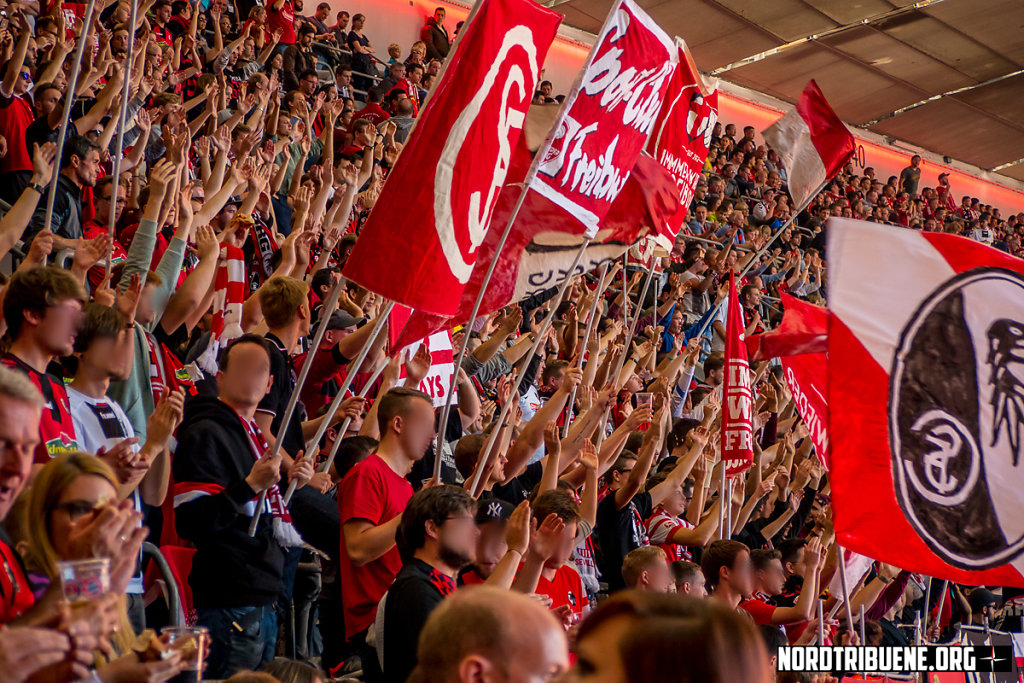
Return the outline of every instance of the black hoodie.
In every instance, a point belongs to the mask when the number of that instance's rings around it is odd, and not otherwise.
[[[178,534],[193,543],[197,549],[189,579],[193,594],[193,602],[196,608],[258,606],[274,603],[281,591],[284,553],[273,534],[272,517],[267,511],[261,516],[255,537],[249,538],[248,529],[257,494],[245,480],[255,462],[255,456],[241,419],[233,409],[215,397],[197,396],[187,400],[172,465],[175,501],[175,523]]]

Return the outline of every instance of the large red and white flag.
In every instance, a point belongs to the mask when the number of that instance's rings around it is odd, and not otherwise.
[[[496,228],[488,232],[480,246],[477,263],[454,314],[430,315],[437,312],[418,305],[400,339],[404,343],[444,327],[450,320],[467,321],[490,263],[494,262],[494,273],[481,302],[480,315],[555,287],[566,275],[585,238],[592,240],[574,272],[585,273],[620,255],[646,233],[645,216],[664,212],[663,204],[675,212],[672,182],[652,158],[640,159],[644,143],[656,120],[679,55],[670,38],[631,0],[619,0],[614,6],[580,76],[555,122],[550,147],[541,146],[536,175],[523,185],[507,185],[501,193],[491,221]],[[627,207],[628,221],[618,221],[606,228],[602,222],[633,172],[649,189],[637,204]],[[498,251],[501,234],[523,191],[527,192],[504,246]]]
[[[632,0],[619,0],[612,8],[578,81],[566,100],[554,128],[551,144],[543,153],[536,177],[530,181],[530,187],[580,223],[589,235],[596,234],[603,218],[624,186],[661,109],[668,85],[678,62],[677,51],[670,37]]]
[[[787,293],[781,293],[781,301],[784,311],[783,320],[777,328],[763,333],[749,336],[745,340],[750,356],[750,360],[765,360],[776,357],[825,352],[827,347],[828,321],[828,310],[792,296]]]
[[[418,116],[416,127],[384,188],[346,264],[343,275],[385,297],[430,313],[449,315],[456,311],[491,222],[492,213],[508,171],[536,85],[540,68],[557,31],[561,16],[529,0],[484,0],[459,41],[432,96]]]
[[[713,130],[718,118],[718,90],[705,84],[684,42],[676,37],[679,63],[671,81],[657,121],[647,141],[646,150],[666,171],[676,187],[678,198],[678,204],[674,215],[665,216],[663,222],[654,226],[660,244],[670,250],[685,221],[698,179],[709,152]]]
[[[802,210],[827,181],[837,174],[853,154],[856,146],[853,136],[831,108],[815,81],[811,80],[804,89],[793,111],[786,114],[762,133],[764,138],[772,148],[776,150],[787,172],[787,184],[796,208]]]
[[[1024,459],[1021,455],[1024,432],[1024,261],[965,238],[834,218],[828,224],[830,316],[828,361],[829,413],[832,451],[831,478],[835,529],[843,546],[912,571],[962,583],[1024,586]]]
[[[803,422],[815,447],[815,453],[826,469],[830,469],[830,444],[828,426],[827,377],[827,353],[806,353],[799,355],[780,357],[784,379],[792,395],[797,411]]]
[[[726,466],[726,475],[732,476],[748,469],[753,464],[753,401],[747,352],[744,342],[744,327],[735,280],[735,274],[730,270],[730,290],[727,304],[726,333],[724,352],[725,356],[722,403],[721,446],[722,459]]]

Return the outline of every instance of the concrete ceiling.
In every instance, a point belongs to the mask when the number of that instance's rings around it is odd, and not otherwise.
[[[1024,0],[926,0],[915,3],[908,0],[637,0],[668,33],[684,37],[701,71],[793,103],[809,79],[814,77],[839,116],[847,122],[1019,180],[1024,180]],[[567,24],[597,34],[613,0],[552,0],[546,3],[565,15]]]

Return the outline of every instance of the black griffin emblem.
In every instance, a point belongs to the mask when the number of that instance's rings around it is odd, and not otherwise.
[[[1018,465],[1024,431],[1024,324],[1013,320],[999,319],[987,331],[990,344],[987,361],[992,369],[991,383],[992,387],[991,404],[994,410],[993,437],[990,445],[995,446],[1004,430],[1010,447],[1013,466]]]

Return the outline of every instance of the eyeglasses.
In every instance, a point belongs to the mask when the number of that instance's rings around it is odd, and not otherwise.
[[[94,503],[82,500],[76,500],[57,504],[53,508],[54,511],[62,511],[67,513],[71,521],[75,521],[92,513],[104,505],[106,501],[102,501]]]
[[[23,80],[27,81],[31,81],[31,75],[27,72],[22,72],[20,75],[22,79]]]

